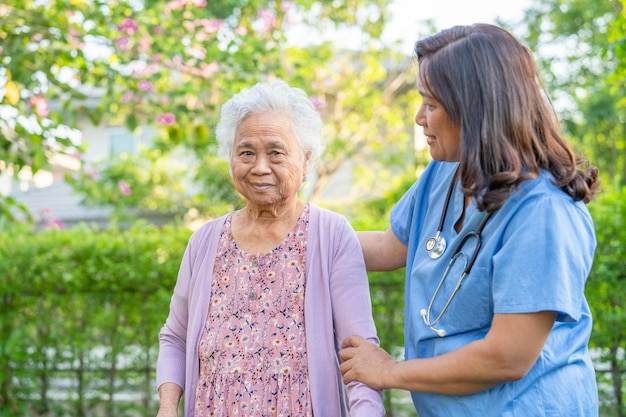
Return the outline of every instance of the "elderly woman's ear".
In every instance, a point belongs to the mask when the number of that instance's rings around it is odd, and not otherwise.
[[[303,181],[307,181],[306,180],[312,161],[312,152],[307,150],[304,154],[304,158],[303,171],[304,175],[303,176]]]

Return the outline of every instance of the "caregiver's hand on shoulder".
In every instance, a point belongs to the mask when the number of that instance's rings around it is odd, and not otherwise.
[[[342,344],[342,349],[339,353],[341,361],[340,370],[345,384],[355,381],[361,382],[376,390],[391,388],[391,380],[392,370],[398,363],[394,358],[381,348],[359,336],[354,335],[345,339]]]

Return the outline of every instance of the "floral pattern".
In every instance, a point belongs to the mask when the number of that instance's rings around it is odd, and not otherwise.
[[[311,417],[312,413],[309,384],[304,317],[305,263],[309,207],[307,203],[296,225],[281,244],[267,254],[248,254],[238,247],[231,233],[231,214],[223,225],[213,273],[209,311],[199,344],[200,374],[196,394],[195,417],[237,416],[269,417],[274,416]]]

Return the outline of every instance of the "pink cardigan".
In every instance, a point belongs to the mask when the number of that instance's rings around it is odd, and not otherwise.
[[[361,383],[350,384],[346,390],[338,369],[338,350],[343,339],[352,334],[358,334],[375,343],[379,343],[372,315],[369,288],[362,253],[355,233],[345,217],[310,204],[310,217],[307,240],[305,311],[305,321],[311,393],[314,417],[383,417],[382,391],[374,390]],[[213,266],[220,232],[226,215],[204,225],[191,236],[183,257],[171,302],[169,315],[159,335],[160,347],[156,371],[157,387],[166,382],[172,382],[184,388],[185,417],[193,417],[196,386],[199,373],[197,345],[208,311]]]

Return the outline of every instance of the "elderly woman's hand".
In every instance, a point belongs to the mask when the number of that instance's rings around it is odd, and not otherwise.
[[[384,350],[360,336],[353,335],[345,339],[342,344],[342,349],[339,354],[341,361],[340,370],[345,384],[355,381],[361,382],[374,389],[385,389],[391,387],[391,371],[398,362]]]

